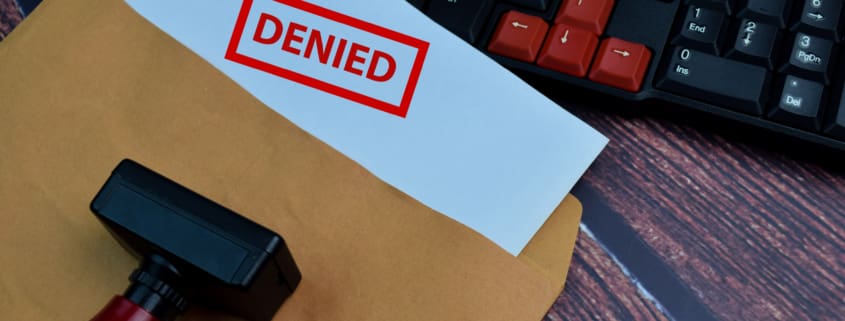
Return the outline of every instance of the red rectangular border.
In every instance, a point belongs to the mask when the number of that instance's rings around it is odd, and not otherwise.
[[[396,105],[293,71],[238,53],[238,47],[254,0],[244,0],[225,56],[225,59],[260,70],[342,97],[403,118],[407,115],[419,78],[429,46],[428,42],[349,16],[300,0],[275,0],[276,2],[379,36],[418,49],[400,104]]]

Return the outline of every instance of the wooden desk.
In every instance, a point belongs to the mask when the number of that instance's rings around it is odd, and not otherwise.
[[[23,18],[20,10],[14,0],[0,0],[0,40],[4,39],[5,37],[16,25],[20,23]]]
[[[585,214],[566,288],[548,314],[546,320],[841,320],[845,317],[845,176],[815,165],[803,163],[702,130],[655,118],[626,118],[588,108],[574,107],[576,114],[611,138],[611,143],[573,191],[585,204]],[[22,19],[13,0],[0,0],[0,40]]]
[[[611,143],[583,178],[574,192],[585,204],[584,218],[566,288],[548,314],[547,320],[843,320],[845,316],[845,175],[830,170],[716,134],[712,128],[694,128],[671,121],[649,117],[629,118],[577,106],[573,111],[611,139]]]

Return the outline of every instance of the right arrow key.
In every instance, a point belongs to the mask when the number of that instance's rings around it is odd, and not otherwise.
[[[643,79],[651,58],[651,53],[644,45],[623,40],[616,38],[607,38],[602,43],[597,53],[596,60],[589,75],[589,79],[593,81],[622,89],[632,92],[636,92],[640,90]]]

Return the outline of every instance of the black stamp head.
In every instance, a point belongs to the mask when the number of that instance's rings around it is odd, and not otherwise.
[[[202,304],[254,321],[269,321],[301,280],[301,275],[283,239],[276,233],[130,160],[124,160],[117,167],[91,203],[91,210],[123,247],[141,260],[141,264],[130,276],[131,283],[123,297],[163,321],[170,321],[186,310],[189,304]]]

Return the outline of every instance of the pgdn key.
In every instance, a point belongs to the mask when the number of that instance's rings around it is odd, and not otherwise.
[[[657,88],[684,96],[698,99],[746,113],[756,115],[763,115],[764,95],[768,89],[769,79],[767,70],[762,67],[731,60],[678,46],[674,51],[670,59],[665,72],[657,83]]]

